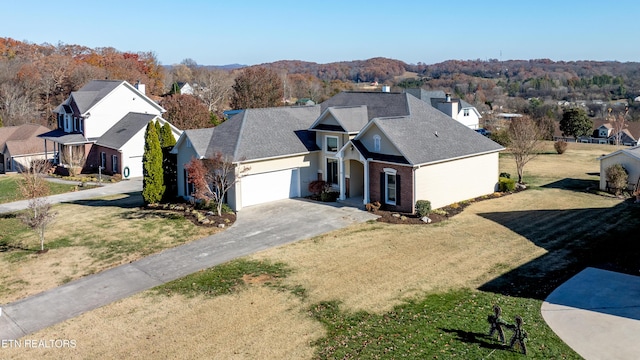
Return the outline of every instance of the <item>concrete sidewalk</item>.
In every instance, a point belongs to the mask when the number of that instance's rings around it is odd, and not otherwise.
[[[637,338],[640,333],[640,277],[592,268],[587,268],[553,291],[542,305],[541,310],[543,318],[555,333],[570,347],[587,360],[634,359],[640,358],[640,343]]]
[[[183,276],[247,255],[269,248],[315,236],[356,223],[371,220],[378,217],[367,212],[333,203],[320,203],[297,199],[290,199],[244,208],[239,214],[236,223],[225,231],[109,270],[83,278],[33,296],[3,306],[0,318],[0,339],[16,339],[102,306]]]
[[[46,197],[49,203],[54,204],[101,197],[109,195],[122,194],[142,191],[142,178],[132,178],[134,179],[125,180],[115,183],[106,183],[102,186],[90,189],[54,195]],[[27,208],[28,204],[28,200],[24,200],[10,203],[0,204],[0,214],[22,210]],[[49,180],[55,182],[65,182],[71,184],[77,184],[77,181],[71,182],[63,180]]]

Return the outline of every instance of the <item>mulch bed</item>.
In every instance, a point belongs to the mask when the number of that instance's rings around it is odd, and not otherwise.
[[[465,208],[474,203],[480,201],[502,197],[512,193],[501,193],[497,192],[492,194],[456,203],[440,208],[438,212],[442,211],[444,214],[434,213],[430,213],[427,217],[431,220],[430,224],[437,223],[448,219],[462,212]],[[417,214],[413,214],[390,211],[380,209],[372,213],[380,216],[376,221],[393,224],[426,225],[428,224],[420,219],[422,218]]]
[[[179,216],[183,216],[197,226],[214,227],[224,228],[232,225],[236,220],[236,215],[233,213],[223,213],[218,217],[217,212],[207,209],[197,209],[194,205],[186,203],[164,203],[162,204],[148,204],[145,209],[158,211],[159,210]]]

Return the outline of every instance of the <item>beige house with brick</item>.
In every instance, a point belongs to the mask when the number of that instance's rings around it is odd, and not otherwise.
[[[173,150],[178,159],[178,196],[188,197],[192,194],[184,165],[193,158],[204,159],[220,153],[230,157],[238,169],[250,169],[240,175],[235,186],[227,195],[227,202],[236,211],[244,207],[285,198],[310,196],[308,187],[312,181],[323,180],[335,191],[339,193],[339,200],[356,201],[363,204],[379,201],[385,209],[403,212],[414,212],[416,200],[429,200],[435,208],[494,192],[498,179],[498,154],[504,148],[421,100],[407,93],[343,92],[318,105],[245,110],[215,128],[184,131]]]

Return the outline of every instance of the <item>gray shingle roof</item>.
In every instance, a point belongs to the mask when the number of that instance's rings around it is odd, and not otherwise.
[[[214,128],[205,128],[203,129],[199,129],[185,130],[183,135],[188,138],[197,154],[201,156],[205,156],[208,147],[213,135]]]
[[[328,110],[334,117],[345,131],[348,133],[357,133],[369,122],[367,106],[361,105],[359,106],[335,107],[328,108]]]
[[[146,127],[148,123],[158,116],[157,115],[130,112],[108,130],[99,138],[97,139],[96,144],[102,146],[114,149],[119,149],[124,145],[136,134],[142,129]]]
[[[320,104],[323,112],[329,107],[346,106],[356,106],[365,105],[367,108],[369,120],[373,118],[395,116],[403,116],[409,114],[405,94],[399,93],[373,92],[342,92]]]
[[[119,80],[92,80],[77,91],[71,93],[71,96],[77,105],[80,113],[84,113],[96,104],[125,81]]]
[[[407,94],[407,103],[411,112],[409,116],[381,118],[372,120],[398,149],[412,165],[416,165],[441,161],[503,150],[502,146],[485,137],[418,99]]]
[[[42,125],[34,124],[25,124],[17,126],[0,127],[0,152],[4,152],[6,148],[13,156],[40,153],[44,152],[44,141],[37,136],[47,132],[50,130]]]
[[[234,161],[252,160],[297,154],[316,150],[314,138],[307,130],[320,114],[320,105],[313,106],[268,108],[260,109],[247,109],[214,128],[205,156],[209,158],[218,152],[232,157]]]
[[[81,134],[77,133],[67,133],[62,129],[56,129],[40,135],[38,137],[65,145],[78,144],[83,144],[91,142]]]

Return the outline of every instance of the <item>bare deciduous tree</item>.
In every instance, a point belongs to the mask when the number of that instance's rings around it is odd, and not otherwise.
[[[546,131],[543,127],[542,123],[537,123],[528,117],[515,118],[511,121],[508,132],[510,141],[509,149],[515,159],[518,176],[518,183],[523,184],[523,174],[525,165],[531,160],[536,157],[542,148],[544,138]]]
[[[194,79],[194,94],[204,102],[210,112],[218,112],[227,106],[231,94],[234,81],[234,77],[229,71],[213,69],[215,70],[202,70],[197,72]]]
[[[629,110],[628,105],[622,113],[612,114],[612,110],[610,107],[608,110],[608,114],[607,119],[612,125],[613,129],[613,133],[615,137],[615,146],[620,146],[622,137],[624,131],[628,126],[626,120]]]
[[[30,164],[21,174],[22,178],[18,185],[20,193],[29,200],[27,210],[22,216],[22,221],[39,235],[40,243],[40,251],[44,251],[45,230],[47,226],[55,217],[56,213],[51,211],[51,205],[44,197],[49,194],[49,189],[48,185],[43,177],[49,170],[52,165],[46,160],[33,160]]]
[[[235,185],[243,174],[251,169],[245,166],[239,169],[230,158],[218,152],[212,158],[199,160],[194,158],[186,167],[189,174],[189,182],[195,185],[195,196],[199,199],[211,198],[216,203],[218,216],[221,216],[223,200],[229,189]]]
[[[71,176],[75,176],[79,174],[85,165],[86,161],[85,150],[84,145],[76,146],[71,145],[64,148],[61,157],[62,163],[69,166],[69,172]]]

